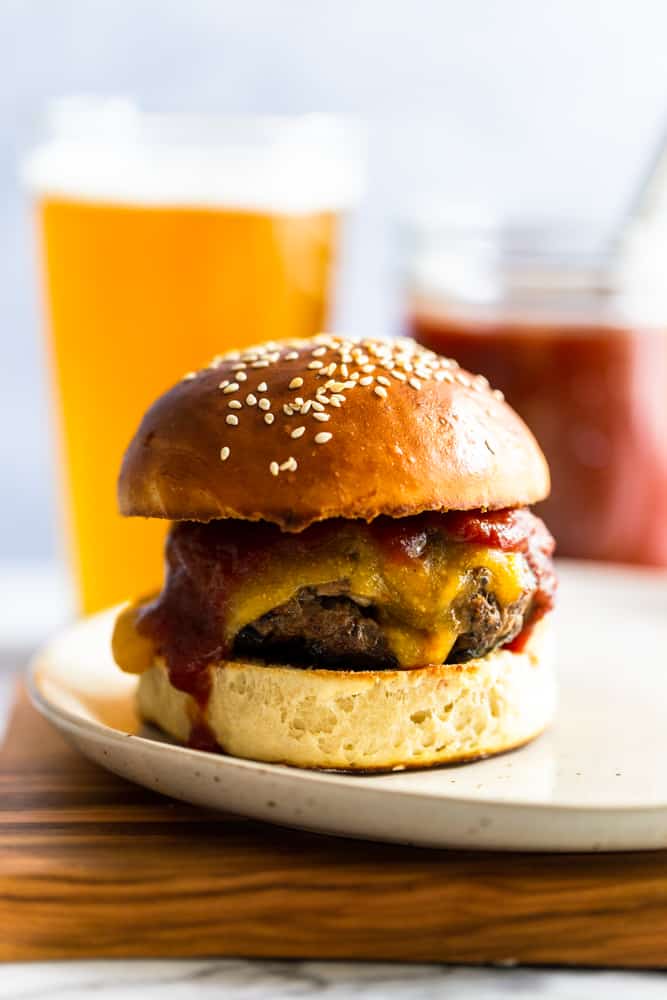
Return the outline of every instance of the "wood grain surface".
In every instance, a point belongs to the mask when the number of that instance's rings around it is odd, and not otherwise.
[[[84,760],[36,713],[21,692],[0,758],[0,960],[60,958],[218,955],[382,959],[468,963],[504,962],[667,968],[667,854],[517,855],[434,851],[343,840],[290,831],[178,804],[109,774]]]

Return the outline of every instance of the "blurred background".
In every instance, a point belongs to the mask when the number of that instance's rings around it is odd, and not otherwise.
[[[332,4],[317,0],[246,0],[241,5],[223,0],[131,0],[0,0],[0,282],[2,385],[0,396],[0,564],[53,565],[61,551],[55,511],[55,464],[31,203],[20,183],[18,164],[43,133],[42,113],[48,99],[69,94],[130,96],[147,110],[246,113],[342,112],[360,117],[366,129],[368,157],[366,194],[347,224],[343,253],[338,260],[333,325],[350,333],[393,334],[406,328],[406,238],[401,219],[460,208],[486,220],[494,215],[594,222],[597,233],[612,233],[631,201],[663,134],[667,104],[667,7],[662,0],[562,0],[550,4],[519,0],[414,0],[410,3],[375,0]]]

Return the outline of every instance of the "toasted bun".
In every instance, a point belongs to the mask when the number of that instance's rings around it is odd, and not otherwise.
[[[122,514],[205,521],[220,518],[265,519],[287,530],[301,530],[316,521],[333,517],[372,519],[381,514],[403,516],[429,510],[492,508],[530,504],[542,500],[549,493],[549,474],[544,456],[528,428],[481,376],[474,376],[407,339],[350,341],[326,335],[307,341],[275,343],[214,359],[209,368],[187,376],[149,409],[126,453],[118,486]]]
[[[205,719],[222,750],[234,756],[308,768],[348,770],[387,770],[424,767],[484,757],[522,745],[540,733],[551,720],[555,709],[555,686],[548,618],[539,623],[523,653],[500,650],[463,665],[431,666],[416,670],[353,672],[306,669],[231,661],[210,666],[212,688]],[[139,713],[179,741],[186,742],[197,710],[191,697],[171,686],[164,663],[158,662],[140,677],[138,696]]]

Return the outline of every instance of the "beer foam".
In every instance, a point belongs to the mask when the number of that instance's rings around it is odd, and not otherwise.
[[[126,101],[69,101],[59,103],[51,114],[54,136],[31,153],[23,167],[24,180],[33,193],[75,200],[155,207],[223,207],[280,214],[298,214],[343,209],[359,201],[363,186],[363,146],[359,128],[353,121],[324,115],[257,119],[145,115]]]

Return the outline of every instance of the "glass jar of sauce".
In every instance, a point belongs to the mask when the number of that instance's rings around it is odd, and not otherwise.
[[[455,359],[465,368],[484,374],[528,423],[545,451],[552,472],[552,494],[537,510],[556,537],[560,556],[667,566],[667,299],[661,285],[667,286],[667,257],[663,257],[664,272],[644,266],[637,248],[622,257],[604,252],[587,231],[570,227],[477,225],[465,227],[417,227],[410,271],[408,328],[421,344]]]

